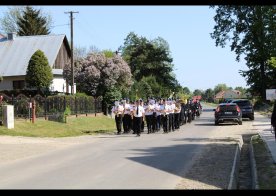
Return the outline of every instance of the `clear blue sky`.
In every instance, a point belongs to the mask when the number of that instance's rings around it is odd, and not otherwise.
[[[153,39],[159,36],[165,39],[169,43],[175,69],[174,71],[178,80],[182,86],[186,86],[191,90],[212,88],[219,83],[224,83],[228,86],[234,87],[239,86],[246,87],[245,79],[237,72],[240,70],[248,70],[243,59],[239,62],[235,61],[235,54],[231,52],[229,47],[221,48],[215,46],[215,41],[210,38],[210,34],[213,30],[214,24],[213,18],[215,14],[215,10],[209,8],[209,6],[37,6],[45,12],[51,14],[55,25],[65,25],[55,27],[51,30],[52,34],[65,34],[70,42],[70,26],[64,24],[69,24],[69,14],[65,14],[66,11],[78,11],[79,13],[74,15],[74,45],[88,48],[93,45],[100,49],[110,49],[114,51],[122,44],[129,32],[133,31],[140,36],[144,36],[149,39]],[[7,10],[7,6],[0,6],[0,17],[2,17],[3,12]]]

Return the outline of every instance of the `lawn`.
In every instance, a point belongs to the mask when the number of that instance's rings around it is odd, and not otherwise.
[[[256,162],[257,172],[258,181],[259,185],[259,189],[263,189],[265,190],[270,189],[275,190],[276,188],[276,166],[273,162],[272,157],[266,146],[265,142],[263,141],[259,135],[254,135],[256,136],[253,136],[252,142],[254,150],[254,157]]]
[[[15,121],[15,129],[8,129],[4,126],[0,126],[0,135],[20,136],[37,137],[66,137],[71,136],[88,135],[100,133],[114,133],[116,129],[115,124],[115,120],[104,116],[98,116],[96,117],[77,117],[69,118],[67,123],[61,123],[52,121],[48,121],[43,119],[36,119],[36,122],[34,124],[27,120],[17,119]]]

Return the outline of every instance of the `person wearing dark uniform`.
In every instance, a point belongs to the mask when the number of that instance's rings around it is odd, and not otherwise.
[[[138,99],[136,102],[136,105],[133,111],[134,119],[134,132],[138,135],[136,136],[140,136],[142,123],[144,114],[145,112],[143,106],[140,105],[140,101]]]
[[[165,99],[163,99],[162,104],[160,106],[161,119],[163,127],[163,129],[164,133],[168,133],[169,127],[169,110],[170,108]]]
[[[181,108],[180,101],[177,101],[175,105],[174,116],[174,125],[175,129],[179,129],[180,127],[180,116]]]
[[[123,105],[124,109],[123,121],[123,125],[124,133],[129,133],[131,128],[131,107],[129,103],[129,101],[130,100],[126,99]]]
[[[115,102],[115,106],[113,106],[112,111],[115,115],[115,119],[117,131],[117,134],[121,134],[122,124],[123,113],[124,109],[122,105],[117,101]]]

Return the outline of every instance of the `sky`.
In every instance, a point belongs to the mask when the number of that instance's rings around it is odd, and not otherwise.
[[[187,87],[192,91],[196,89],[205,90],[209,88],[214,88],[217,84],[224,83],[228,86],[234,88],[238,86],[247,87],[245,79],[239,74],[239,70],[247,70],[246,61],[241,58],[240,62],[237,62],[235,53],[231,51],[229,46],[223,48],[215,46],[215,41],[209,35],[213,32],[215,11],[207,6],[87,6],[33,6],[42,9],[43,12],[48,13],[52,16],[54,26],[51,30],[51,34],[65,34],[70,42],[70,37],[69,14],[63,13],[69,11],[78,11],[79,13],[74,14],[74,46],[89,48],[91,46],[95,46],[101,50],[108,49],[115,51],[124,43],[124,40],[131,31],[150,40],[160,37],[166,40],[169,44],[174,66],[174,72],[180,84]],[[8,6],[0,6],[0,18],[8,10]]]

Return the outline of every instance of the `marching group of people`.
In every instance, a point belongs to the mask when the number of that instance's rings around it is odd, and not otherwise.
[[[136,100],[134,104],[134,102],[130,103],[129,99],[125,99],[120,101],[115,101],[115,104],[112,108],[112,112],[114,113],[117,130],[117,134],[122,134],[122,124],[123,126],[123,133],[130,133],[133,129],[133,134],[137,134],[138,137],[144,131],[145,123],[146,125],[148,134],[153,133],[160,131],[162,127],[165,134],[171,131],[174,131],[187,122],[191,122],[195,117],[200,115],[202,107],[199,100],[194,101],[190,100],[187,102],[186,100],[158,99],[160,100],[153,99],[149,99],[146,103],[142,99]]]

